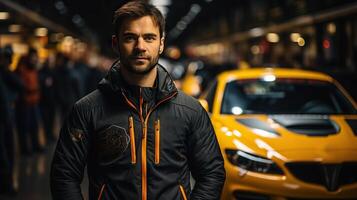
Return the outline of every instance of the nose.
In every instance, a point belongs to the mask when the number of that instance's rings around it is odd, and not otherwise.
[[[145,51],[145,42],[143,38],[141,37],[140,36],[137,40],[136,49],[140,51]]]

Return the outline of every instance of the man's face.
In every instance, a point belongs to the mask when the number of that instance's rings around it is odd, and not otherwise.
[[[154,68],[157,63],[159,58],[159,54],[162,52],[163,48],[164,39],[160,37],[159,27],[155,24],[150,16],[146,16],[136,19],[128,19],[123,22],[118,34],[117,48],[119,48],[120,58],[121,63],[123,67],[127,70],[133,73],[138,74],[147,74]]]

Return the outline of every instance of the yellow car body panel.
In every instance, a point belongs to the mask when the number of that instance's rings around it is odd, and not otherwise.
[[[345,119],[357,120],[357,115],[353,114],[343,115],[344,114],[333,115],[329,115],[328,118],[339,126],[338,133],[329,135],[324,137],[312,137],[302,134],[297,134],[273,120],[271,117],[265,114],[248,114],[234,115],[220,113],[223,96],[225,89],[226,83],[233,80],[252,79],[258,79],[268,75],[278,78],[308,79],[333,83],[346,97],[356,110],[356,104],[343,88],[331,77],[322,73],[299,70],[285,69],[248,69],[224,72],[217,77],[217,86],[212,108],[211,119],[221,148],[222,154],[225,160],[225,167],[227,176],[222,196],[222,200],[228,200],[235,199],[233,193],[236,191],[241,191],[266,195],[273,199],[297,198],[306,199],[312,198],[327,199],[335,199],[348,198],[357,199],[357,182],[340,186],[336,191],[329,191],[322,185],[306,182],[297,178],[289,171],[285,165],[287,163],[302,162],[318,162],[324,164],[337,164],[347,162],[357,162],[357,136],[347,123]],[[284,174],[273,175],[250,171],[240,168],[229,161],[225,149],[240,150],[254,155],[258,155],[269,159],[276,163],[282,170]],[[279,135],[263,132],[255,131],[238,121],[242,119],[253,119],[264,123],[276,131]],[[203,98],[208,95],[204,93]]]
[[[239,70],[227,71],[221,74],[217,77],[218,83],[217,93],[217,97],[215,98],[215,102],[213,106],[213,110],[212,114],[218,114],[222,100],[225,87],[225,84],[231,80],[244,79],[251,79],[263,77],[267,75],[273,75],[280,78],[295,78],[308,79],[324,81],[330,82],[335,84],[344,94],[354,106],[357,109],[357,105],[352,98],[346,91],[346,90],[342,88],[338,82],[337,82],[331,77],[322,73],[302,70],[296,69],[291,69],[259,68],[256,69],[249,69]],[[202,95],[205,96],[205,94]]]

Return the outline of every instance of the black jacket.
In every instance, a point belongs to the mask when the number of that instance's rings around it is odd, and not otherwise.
[[[51,187],[53,199],[69,200],[82,199],[80,184],[83,178],[84,169],[87,164],[89,180],[89,199],[152,200],[179,200],[184,199],[199,200],[218,200],[224,183],[225,177],[224,163],[216,137],[208,115],[197,100],[178,91],[169,75],[162,67],[158,65],[158,74],[155,89],[137,87],[128,85],[121,79],[119,67],[114,66],[100,84],[99,88],[77,102],[62,129],[53,160],[51,172]],[[192,192],[190,186],[190,171],[197,182]]]

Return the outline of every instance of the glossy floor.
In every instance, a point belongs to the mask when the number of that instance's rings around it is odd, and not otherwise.
[[[55,147],[54,143],[53,145],[47,147],[47,149],[44,153],[38,154],[33,154],[32,156],[20,157],[17,162],[16,169],[16,174],[18,182],[17,184],[18,188],[18,193],[12,196],[6,195],[0,195],[0,200],[48,200],[52,199],[50,192],[50,180],[49,176],[50,172],[50,167]],[[82,188],[83,196],[86,197],[87,192],[87,179],[83,180]]]

